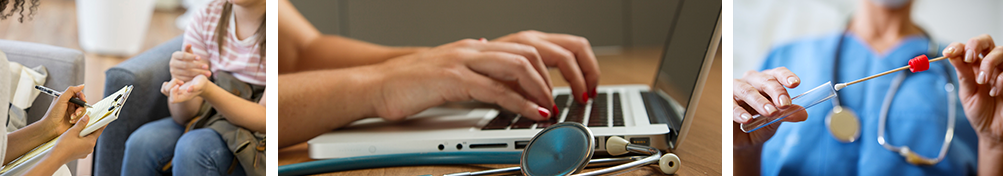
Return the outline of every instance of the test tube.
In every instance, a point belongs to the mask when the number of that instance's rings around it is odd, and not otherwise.
[[[803,93],[792,98],[792,105],[786,108],[780,109],[776,115],[772,116],[756,115],[751,118],[749,122],[741,125],[741,129],[746,133],[750,133],[763,127],[777,122],[797,112],[804,110],[834,97],[837,95],[835,90],[831,82],[827,82],[819,86],[811,89]]]

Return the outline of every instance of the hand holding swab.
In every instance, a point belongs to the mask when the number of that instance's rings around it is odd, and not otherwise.
[[[948,58],[946,57],[940,57],[929,60],[926,55],[922,55],[914,58],[909,61],[909,65],[901,67],[880,73],[846,83],[837,83],[834,87],[837,91],[850,85],[864,81],[896,72],[908,69],[913,72],[919,72],[927,70],[929,67],[929,63],[938,61]]]

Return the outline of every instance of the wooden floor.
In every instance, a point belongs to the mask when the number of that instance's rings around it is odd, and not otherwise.
[[[81,50],[78,40],[77,18],[75,0],[42,0],[31,19],[26,18],[23,23],[19,23],[14,16],[5,20],[0,20],[0,39],[21,41],[45,44]],[[142,52],[158,45],[183,33],[183,29],[176,28],[174,24],[176,18],[184,13],[184,9],[178,9],[171,11],[154,11],[146,37],[143,42],[139,53],[127,56],[114,56],[100,55],[84,51],[85,55],[85,79],[84,84],[88,85],[85,89],[85,96],[90,97],[102,97],[104,86],[104,71]],[[90,156],[78,162],[77,171],[78,175],[87,176],[91,174],[92,158]]]

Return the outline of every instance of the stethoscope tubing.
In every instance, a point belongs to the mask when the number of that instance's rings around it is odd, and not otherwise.
[[[577,174],[573,174],[576,176],[584,176],[603,175],[613,173],[619,171],[624,171],[628,169],[649,164],[654,163],[659,161],[662,155],[661,151],[652,147],[648,146],[639,147],[635,145],[628,145],[628,150],[634,152],[646,154],[650,154],[651,155],[640,160],[627,163],[594,171],[585,173]]]
[[[443,165],[476,164],[518,164],[522,152],[438,152],[434,153],[393,154],[330,159],[315,161],[279,166],[279,176],[300,175],[305,175],[343,171],[376,168],[402,166]],[[627,163],[587,173],[575,174],[578,175],[602,175],[652,163],[658,161],[662,153],[655,148],[651,156],[643,157],[639,156],[612,158],[593,159],[589,161],[589,167],[605,166],[614,164]],[[457,173],[446,175],[489,175],[516,172],[520,171],[520,167],[510,167],[484,171]]]
[[[885,138],[885,128],[887,116],[889,112],[890,106],[899,87],[904,81],[909,74],[907,73],[900,73],[893,81],[883,101],[880,111],[877,138],[878,143],[883,147],[891,151],[907,157],[903,152],[903,148],[908,146],[895,146],[888,143]],[[956,118],[956,109],[955,104],[957,96],[956,87],[949,68],[944,65],[946,78],[951,89],[948,90],[948,121],[947,130],[945,133],[945,141],[942,146],[937,158],[932,159],[922,158],[925,160],[930,160],[934,164],[940,161],[945,157],[951,141],[953,137]],[[833,81],[838,81],[839,60],[841,56],[840,51],[842,47],[844,38],[848,31],[844,31],[837,42],[834,57]],[[939,48],[930,35],[926,31],[922,31],[923,36],[928,39],[928,54],[932,56],[936,56],[936,52]],[[834,106],[840,106],[840,101],[838,97],[833,99]]]
[[[937,157],[932,159],[924,157],[921,158],[933,164],[940,162],[945,158],[954,134],[956,119],[956,106],[955,106],[957,95],[956,88],[953,81],[948,67],[944,66],[945,71],[947,71],[948,86],[947,90],[948,100],[948,122],[947,127],[942,145]],[[881,112],[880,112],[877,136],[878,143],[883,147],[906,157],[903,153],[904,148],[908,148],[908,146],[896,146],[889,144],[885,137],[886,121],[893,98],[898,89],[904,81],[908,74],[909,73],[900,73],[894,80],[891,85],[882,104]]]
[[[443,152],[421,153],[395,154],[352,157],[322,160],[279,166],[278,171],[279,176],[296,175],[303,175],[353,170],[375,168],[401,166],[438,165],[486,164],[519,164],[522,152],[520,151],[509,151],[507,152]]]
[[[591,159],[586,167],[597,167],[613,165],[621,164],[644,159],[640,156],[633,156],[629,157],[607,158]],[[446,174],[443,176],[470,176],[485,175],[508,174],[512,174],[520,172],[521,168],[519,167],[507,167],[509,168],[504,168],[472,172],[466,172],[458,173]]]

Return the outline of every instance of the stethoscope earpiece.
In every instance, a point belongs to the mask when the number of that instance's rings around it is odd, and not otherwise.
[[[668,153],[661,156],[658,161],[660,170],[666,174],[673,174],[679,169],[681,162],[678,156],[672,153]],[[620,137],[614,136],[609,138],[606,142],[606,149],[609,154],[613,156],[621,155],[626,154],[630,152],[627,148],[629,141]]]
[[[606,147],[607,153],[613,156],[616,156],[626,154],[630,152],[627,150],[627,146],[630,142],[620,137],[614,136],[608,138],[606,142]]]
[[[681,162],[678,156],[672,153],[668,153],[664,155],[659,159],[659,167],[662,172],[666,174],[675,174],[676,171],[680,168]]]

